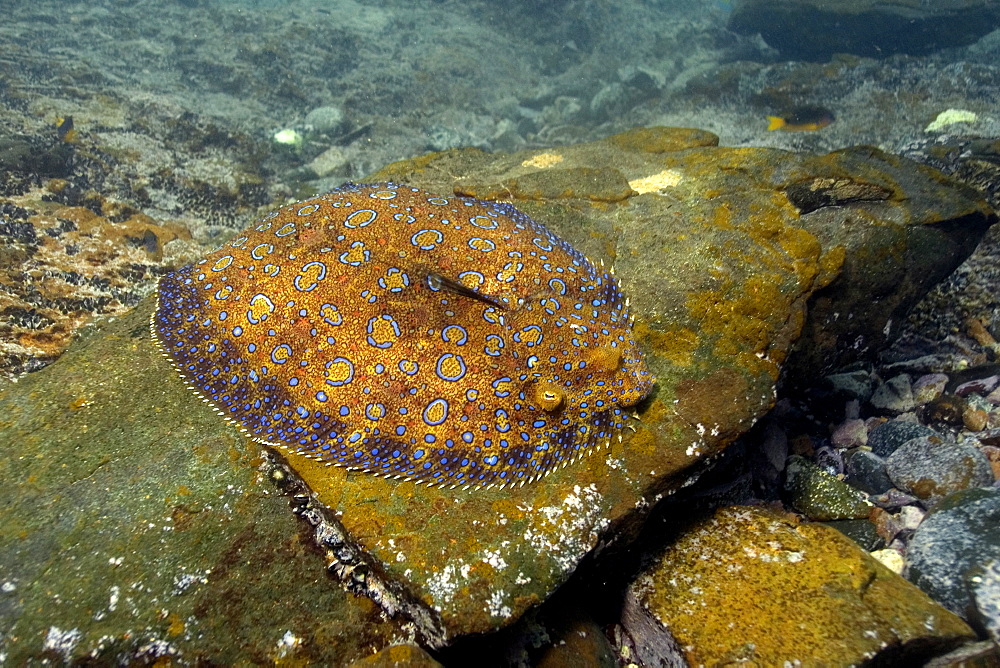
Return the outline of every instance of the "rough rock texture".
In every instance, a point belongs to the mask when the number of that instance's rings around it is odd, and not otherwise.
[[[946,498],[930,513],[914,534],[906,558],[906,577],[946,607],[969,620],[977,620],[976,603],[972,593],[990,560],[1000,553],[1000,488],[966,490]]]
[[[955,443],[937,436],[915,438],[907,442],[886,459],[886,470],[890,478],[899,489],[913,494],[931,506],[950,494],[973,487],[986,487],[994,481],[989,461],[977,448],[965,443]]]
[[[440,668],[441,664],[420,647],[412,644],[402,644],[391,646],[371,655],[358,660],[350,664],[350,668],[394,668],[398,667],[415,668]]]
[[[228,635],[240,626],[234,621],[200,646],[193,633],[183,655],[212,657],[222,662],[241,660],[224,652],[265,652],[289,629],[294,639],[287,642],[311,656],[334,650],[305,635],[282,616],[317,604],[321,595],[339,602],[310,617],[313,624],[334,624],[348,654],[363,643],[376,649],[398,637],[397,626],[371,625],[374,608],[341,595],[321,574],[324,565],[352,589],[368,595],[386,612],[411,621],[413,631],[427,645],[442,646],[460,635],[499,629],[545,599],[588,557],[611,543],[627,543],[653,503],[682,487],[698,470],[692,466],[723,449],[771,405],[782,363],[806,322],[806,304],[822,288],[812,340],[800,356],[802,370],[876,346],[893,311],[917,299],[934,276],[944,275],[969,250],[992,218],[983,202],[932,171],[866,148],[815,157],[765,149],[714,148],[710,133],[649,127],[594,143],[514,155],[490,155],[476,150],[447,151],[388,166],[371,179],[394,179],[441,192],[507,198],[595,259],[613,263],[637,314],[636,333],[659,384],[620,445],[554,473],[537,484],[506,490],[440,490],[326,467],[272,453],[253,461],[292,500],[293,509],[309,528],[320,555],[304,544],[277,501],[258,487],[248,491],[253,466],[238,458],[199,456],[207,443],[230,443],[242,451],[234,432],[189,394],[180,379],[159,359],[144,326],[151,304],[109,326],[66,359],[7,388],[0,399],[0,447],[7,481],[0,504],[0,548],[12,554],[8,578],[20,590],[24,604],[1,609],[4,627],[19,629],[5,650],[13,657],[34,657],[48,628],[80,629],[80,638],[66,654],[73,659],[96,650],[102,636],[135,635],[133,621],[109,616],[103,626],[80,612],[53,609],[42,604],[55,595],[65,600],[106,598],[109,585],[127,592],[135,578],[103,580],[95,568],[82,577],[51,569],[42,581],[33,559],[18,559],[13,551],[56,541],[63,556],[71,550],[105,559],[106,546],[128,545],[138,573],[176,573],[187,567],[189,551],[207,555],[202,572],[232,548],[228,531],[220,530],[202,502],[190,523],[205,532],[164,531],[148,518],[171,516],[182,486],[200,481],[235,498],[227,506],[213,499],[214,513],[232,513],[223,529],[241,522],[281,536],[251,551],[268,559],[268,546],[287,544],[302,552],[299,558],[283,560],[280,574],[292,580],[279,586],[241,587],[232,615],[262,615],[256,630],[262,644],[241,649]],[[95,526],[91,509],[128,496],[125,508],[144,508],[131,500],[138,475],[144,503],[155,507],[112,515],[102,534],[85,528]],[[211,589],[218,582],[209,576],[205,585],[216,605],[229,605],[232,598]],[[196,608],[191,625],[217,620],[210,608]],[[31,520],[39,507],[49,508],[59,522]],[[314,584],[330,589],[317,596],[295,588]],[[149,607],[147,627],[167,633]],[[808,194],[817,188],[827,193],[818,205]],[[157,465],[163,458],[182,458],[171,468]],[[72,500],[66,493],[68,479],[80,491]],[[250,565],[246,579],[268,571]]]
[[[187,260],[195,257],[187,228],[177,223],[161,223],[131,207],[93,195],[74,207],[50,200],[69,188],[68,182],[52,178],[47,189],[33,189],[25,194],[10,195],[0,202],[0,374],[9,378],[37,369],[58,358],[70,342],[76,329],[96,314],[118,314],[136,305],[148,291],[149,282],[159,274],[165,259],[177,262],[176,253],[186,253]],[[172,242],[170,255],[166,259],[164,247]]]
[[[166,268],[177,266],[201,256],[206,241],[204,227],[216,225],[216,233],[230,234],[235,227],[224,228],[226,220],[239,227],[263,200],[258,182],[237,194],[188,177],[176,180],[165,165],[173,162],[208,178],[202,160],[211,163],[223,181],[237,181],[244,176],[234,164],[209,160],[163,146],[163,138],[145,144],[135,134],[121,128],[102,132],[100,149],[90,136],[85,144],[56,142],[47,151],[61,150],[67,154],[65,169],[54,172],[45,165],[46,143],[36,137],[6,137],[0,134],[0,376],[12,379],[52,362],[67,348],[76,329],[96,315],[116,315],[136,305]],[[231,145],[214,153],[234,160],[242,151]],[[11,165],[11,144],[28,157]],[[133,172],[141,165],[142,179]]]
[[[873,506],[867,499],[867,495],[849,485],[805,458],[793,455],[787,465],[785,471],[786,476],[785,489],[789,501],[794,508],[814,520],[825,521],[867,518]]]
[[[788,60],[825,60],[835,53],[847,53],[871,57],[886,57],[897,53],[924,54],[944,48],[971,44],[994,28],[1000,12],[990,0],[936,0],[932,2],[911,0],[739,0],[729,20],[729,29],[744,34],[760,33],[769,46],[777,49]]]
[[[383,621],[382,611],[372,601],[345,592],[323,569],[322,557],[268,480],[260,472],[260,449],[219,425],[218,416],[191,396],[150,342],[147,307],[97,326],[55,365],[0,389],[0,474],[5,482],[0,509],[0,652],[12,666],[45,660],[62,664],[91,659],[101,664],[153,663],[158,658],[232,665],[269,663],[283,659],[323,664],[345,661],[407,637],[397,624]]]
[[[931,428],[918,423],[895,420],[890,420],[874,427],[868,435],[868,444],[874,454],[884,458],[889,456],[905,443],[916,438],[940,436]]]
[[[931,601],[924,593],[887,569],[834,529],[816,524],[801,524],[792,517],[760,508],[728,507],[689,528],[633,586],[630,592],[682,647],[689,665],[728,665],[738,663],[761,665],[859,665],[889,645],[898,665],[913,664],[975,636],[960,618]]]

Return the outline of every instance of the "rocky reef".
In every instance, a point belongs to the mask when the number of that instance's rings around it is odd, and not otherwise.
[[[604,571],[627,571],[623,587],[643,579],[634,555],[650,548],[643,529],[665,508],[691,506],[699,478],[712,479],[730,447],[773,407],[783,371],[799,377],[823,373],[828,366],[870,360],[901,314],[972,251],[995,215],[975,191],[923,166],[865,147],[819,156],[764,149],[723,149],[709,132],[646,127],[591,143],[511,154],[456,149],[388,165],[368,178],[416,184],[433,192],[507,199],[614,271],[635,304],[637,338],[658,381],[621,443],[523,487],[461,491],[387,480],[282,455],[247,441],[190,393],[153,345],[147,326],[152,301],[91,328],[57,363],[0,390],[6,485],[0,548],[4,556],[5,651],[14,661],[48,658],[128,661],[161,657],[229,662],[284,659],[343,662],[408,639],[458,655],[477,650],[464,637],[547,620],[551,628],[571,628],[547,601],[559,587],[584,588]],[[941,652],[974,635],[959,619],[914,593],[908,619],[931,613],[941,624],[899,627],[879,642]],[[620,621],[619,653],[644,642],[635,624]],[[819,530],[812,539],[841,551],[849,542]],[[892,588],[906,585],[882,567],[868,566]],[[807,655],[775,649],[760,660]],[[681,639],[683,624],[656,617]],[[853,656],[869,656],[872,648],[861,642]],[[818,564],[813,580],[835,573]]]

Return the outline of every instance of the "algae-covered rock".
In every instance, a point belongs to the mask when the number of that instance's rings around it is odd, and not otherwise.
[[[378,605],[346,592],[325,573],[312,541],[261,471],[260,448],[221,426],[212,409],[192,397],[150,342],[147,306],[94,328],[55,364],[0,390],[0,475],[4,480],[0,512],[0,652],[12,666],[45,660],[62,663],[93,660],[100,664],[122,665],[173,659],[234,665],[268,663],[282,659],[329,664],[352,659],[407,636],[397,624],[384,622]]]
[[[630,593],[638,598],[649,614],[677,641],[690,665],[859,665],[889,646],[901,663],[920,664],[920,660],[948,650],[960,642],[976,636],[960,618],[941,607],[901,577],[888,570],[838,531],[820,524],[801,524],[792,517],[759,508],[728,507],[688,528],[632,586]]]
[[[358,660],[350,664],[350,668],[440,668],[441,664],[420,647],[412,644],[401,644],[391,646],[371,655]]]
[[[792,456],[786,468],[785,491],[792,506],[813,520],[824,521],[867,518],[873,506],[867,499],[867,495],[837,478],[804,457]]]
[[[857,277],[885,303],[874,316],[832,318],[812,327],[801,368],[817,368],[811,351],[850,351],[860,335],[877,342],[893,312],[919,297],[930,276],[947,273],[991,219],[985,204],[943,177],[870,149],[816,157],[771,150],[716,148],[707,133],[650,127],[590,144],[508,155],[461,149],[392,164],[371,177],[408,182],[435,192],[507,199],[594,259],[613,265],[636,315],[635,335],[658,382],[618,444],[520,488],[470,490],[435,488],[348,471],[249,445],[192,394],[159,356],[146,331],[150,301],[126,318],[105,325],[58,363],[5,388],[0,398],[0,465],[8,483],[0,494],[0,546],[18,604],[0,608],[9,657],[40,657],[49,628],[71,633],[67,659],[127,655],[101,645],[103,637],[164,639],[179,655],[226,663],[295,654],[320,660],[336,651],[348,659],[400,640],[400,625],[426,645],[442,646],[462,635],[498,630],[547,598],[587,556],[632,539],[652,505],[690,480],[700,462],[724,449],[771,406],[779,373],[807,320],[807,303],[825,288],[818,313],[848,313],[867,299],[849,285]],[[135,581],[138,616],[91,617],[117,585],[116,611]],[[803,187],[825,188],[826,178],[843,182],[806,207]],[[377,604],[344,596],[323,570]],[[179,572],[190,593],[168,598]],[[121,557],[130,570],[108,572],[102,563]],[[864,272],[872,257],[890,263],[891,270]],[[378,609],[396,622],[376,622]],[[53,607],[54,598],[80,604]],[[253,627],[251,642],[236,637]]]

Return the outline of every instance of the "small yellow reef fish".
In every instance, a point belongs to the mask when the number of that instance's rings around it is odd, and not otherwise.
[[[76,137],[76,132],[75,130],[72,116],[56,117],[56,128],[59,139],[68,143],[73,143]]]
[[[766,116],[769,123],[767,131],[781,130],[790,132],[807,131],[817,131],[833,123],[835,119],[834,115],[830,110],[817,106],[803,106],[794,108],[779,116]]]

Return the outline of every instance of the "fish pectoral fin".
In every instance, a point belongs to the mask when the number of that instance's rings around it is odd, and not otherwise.
[[[479,292],[455,280],[433,272],[429,272],[426,277],[426,284],[432,290],[445,290],[456,294],[483,302],[504,310],[508,310],[508,307],[496,299],[490,296]]]

